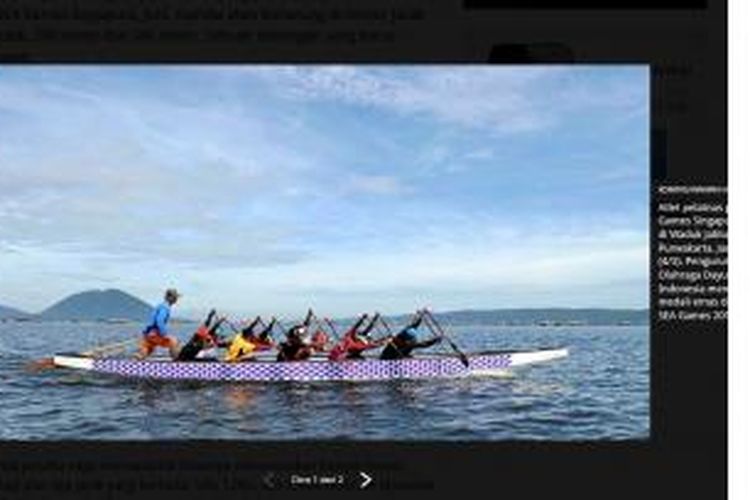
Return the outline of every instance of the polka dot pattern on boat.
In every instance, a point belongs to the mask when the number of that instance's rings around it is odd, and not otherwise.
[[[93,370],[97,372],[137,378],[188,380],[251,381],[349,381],[457,377],[467,375],[474,371],[498,370],[511,367],[511,354],[492,354],[471,356],[468,369],[456,357],[442,356],[384,361],[373,359],[338,362],[320,361],[286,362],[252,361],[240,363],[206,362],[181,362],[120,359],[99,359],[94,362]]]

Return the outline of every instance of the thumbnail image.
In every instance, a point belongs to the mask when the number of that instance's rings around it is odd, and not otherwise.
[[[641,440],[649,438],[649,71],[646,65],[481,66],[477,65],[256,65],[0,67],[0,330],[0,440],[141,440],[502,441]]]

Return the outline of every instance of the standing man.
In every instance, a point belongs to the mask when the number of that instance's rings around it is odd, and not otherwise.
[[[176,359],[180,352],[178,340],[174,337],[168,335],[167,326],[170,318],[171,306],[175,304],[180,296],[176,289],[170,288],[165,292],[164,301],[154,309],[147,325],[142,332],[143,336],[138,354],[135,356],[139,359],[144,359],[152,354],[156,347],[168,348],[172,359]]]

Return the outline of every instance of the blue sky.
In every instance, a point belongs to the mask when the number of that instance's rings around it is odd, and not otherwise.
[[[515,307],[648,307],[648,70],[646,66],[264,66],[61,67],[0,68],[0,303],[37,311],[69,293],[91,288],[121,288],[154,302],[166,286],[176,286],[185,294],[179,308],[198,315],[211,306],[232,314],[300,314],[309,304],[331,316],[367,311],[404,312],[426,304],[437,309]]]

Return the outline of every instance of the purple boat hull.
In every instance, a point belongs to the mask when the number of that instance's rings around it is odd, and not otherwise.
[[[281,381],[353,381],[440,378],[460,377],[474,375],[490,375],[506,371],[513,367],[549,361],[567,356],[567,348],[527,351],[514,351],[483,353],[468,356],[470,366],[466,367],[454,356],[438,355],[396,360],[367,359],[354,361],[332,362],[321,360],[298,362],[286,362],[260,361],[237,363],[229,363],[205,361],[197,362],[180,362],[115,358],[97,359],[65,354],[56,355],[53,360],[57,366],[132,378],[179,380],[248,381],[270,382]]]

